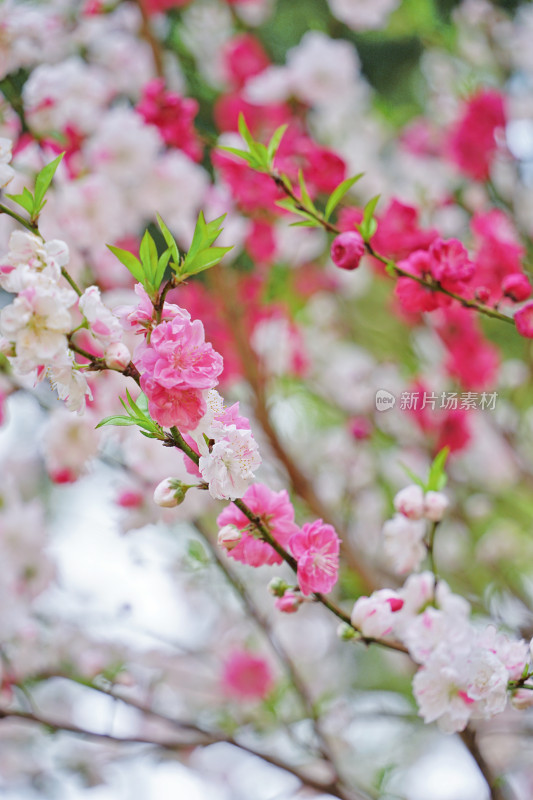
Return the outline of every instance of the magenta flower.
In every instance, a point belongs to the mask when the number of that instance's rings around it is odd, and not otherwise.
[[[290,540],[299,530],[294,521],[294,509],[290,501],[287,491],[274,492],[265,485],[257,483],[249,487],[243,496],[243,500],[253,512],[260,517],[274,538],[287,550]],[[219,529],[229,524],[235,525],[242,533],[242,539],[228,554],[237,560],[255,567],[282,563],[282,559],[273,549],[270,545],[253,536],[249,531],[249,519],[236,507],[230,504],[221,513],[217,519]]]
[[[355,270],[359,265],[361,260],[365,253],[365,243],[360,233],[356,231],[347,231],[338,235],[333,241],[331,247],[331,257],[336,266],[346,270]]]
[[[533,302],[529,302],[517,311],[514,317],[516,328],[519,334],[527,338],[533,338]]]
[[[315,592],[324,593],[330,592],[337,580],[339,567],[339,552],[340,540],[332,526],[319,519],[312,523],[305,524],[299,532],[292,536],[289,542],[289,548],[298,562],[297,575],[300,589],[303,595],[308,595]]]

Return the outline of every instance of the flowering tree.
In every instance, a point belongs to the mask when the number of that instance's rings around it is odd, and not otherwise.
[[[141,780],[200,778],[198,797],[426,798],[530,798],[533,782],[529,743],[533,689],[531,589],[532,432],[529,402],[533,308],[529,271],[532,243],[531,6],[471,0],[449,4],[435,0],[248,0],[5,1],[0,8],[0,270],[1,549],[3,610],[0,626],[0,785],[8,797],[64,797],[99,784],[122,797],[134,796]],[[436,768],[450,752],[445,795]]]

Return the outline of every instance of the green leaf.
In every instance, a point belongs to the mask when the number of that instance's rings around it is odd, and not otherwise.
[[[168,248],[159,258],[155,277],[154,284],[157,289],[159,289],[163,279],[166,268],[170,260],[171,252]]]
[[[249,162],[252,158],[251,154],[247,151],[242,150],[237,148],[225,146],[220,146],[220,145],[216,148],[219,150],[225,151],[237,156]]]
[[[175,240],[173,236],[168,228],[159,214],[156,214],[157,220],[161,231],[171,255],[175,263],[178,264],[179,262],[179,249]]]
[[[243,113],[240,112],[238,120],[238,129],[241,136],[248,146],[251,152],[253,152],[255,141],[248,127]]]
[[[414,473],[407,465],[402,462],[399,462],[401,467],[406,473],[411,480],[418,485],[425,491],[426,490],[426,486],[425,482]]]
[[[437,454],[432,463],[429,471],[428,480],[426,486],[426,491],[439,491],[443,489],[447,482],[447,476],[445,472],[445,464],[450,451],[449,447],[445,447]]]
[[[113,415],[105,418],[100,421],[95,427],[99,428],[106,425],[123,426],[128,426],[136,424],[135,420],[129,416],[119,415]]]
[[[362,237],[367,241],[373,236],[377,229],[377,222],[374,218],[374,212],[381,195],[377,195],[368,202],[365,207],[362,221],[359,227]]]
[[[211,247],[204,250],[199,253],[189,262],[187,262],[186,271],[181,274],[183,275],[193,275],[205,270],[219,263],[225,254],[234,248],[230,246],[228,247]]]
[[[276,205],[284,209],[294,213],[298,213],[298,209],[296,208],[295,201],[289,198],[276,201]]]
[[[267,153],[269,166],[272,167],[278,149],[282,138],[289,125],[285,124],[277,128],[271,138],[267,148]]]
[[[6,197],[10,199],[14,202],[20,206],[30,214],[33,214],[34,204],[35,206],[34,198],[32,194],[27,187],[24,187],[22,194],[15,195],[13,194],[6,194]]]
[[[298,175],[299,183],[301,194],[301,202],[304,207],[305,208],[310,211],[316,211],[314,204],[309,195],[306,187],[303,172],[300,168]]]
[[[321,228],[322,226],[320,222],[315,219],[307,219],[301,221],[290,223],[290,227],[298,227],[296,226],[305,227],[316,227]],[[300,213],[302,212],[297,212]]]
[[[355,183],[363,177],[364,173],[360,173],[357,175],[347,179],[338,185],[329,198],[325,208],[325,219],[328,221],[333,211],[344,196]]]
[[[138,282],[144,285],[145,278],[142,266],[139,260],[130,252],[114,246],[112,245],[107,245],[108,248],[129,271]]]
[[[145,275],[153,289],[157,290],[160,286],[155,286],[155,280],[158,264],[158,257],[156,245],[151,235],[148,230],[146,230],[141,241],[139,255],[143,270]]]
[[[221,223],[225,219],[225,214],[206,224],[203,212],[200,212],[198,218],[190,248],[179,269],[179,276],[182,277],[194,274],[209,268],[218,263],[232,247],[211,247],[222,231]]]
[[[198,566],[206,566],[209,562],[209,558],[201,542],[196,539],[191,539],[188,544],[187,554],[190,560]]]
[[[65,154],[64,152],[43,168],[36,177],[35,182],[35,198],[33,214],[36,216],[44,205],[43,200],[58,167]]]

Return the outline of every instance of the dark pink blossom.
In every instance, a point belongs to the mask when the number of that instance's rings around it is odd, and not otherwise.
[[[517,330],[519,334],[527,338],[533,338],[533,302],[529,302],[517,311],[514,317]]]
[[[497,144],[495,136],[498,129],[504,129],[506,122],[505,99],[498,91],[483,89],[470,98],[464,106],[460,117],[451,131],[448,148],[450,158],[462,172],[469,177],[479,181],[485,181],[489,178],[491,166],[497,150]]]
[[[302,529],[292,536],[289,542],[289,547],[298,564],[297,569],[298,582],[302,594],[306,596],[315,592],[324,593],[329,593],[337,581],[339,566],[339,556],[340,540],[333,527],[319,519],[312,523],[305,524]]]
[[[516,302],[524,301],[530,297],[532,289],[531,284],[527,277],[522,273],[514,273],[506,276],[502,282],[502,291],[505,296]]]
[[[163,78],[157,78],[150,81],[145,85],[142,97],[136,108],[137,112],[142,116],[147,123],[157,127],[163,140],[168,146],[180,149],[193,160],[197,162],[201,160],[203,150],[194,127],[194,119],[199,109],[198,101],[193,98],[185,98],[175,92],[165,89]]]
[[[247,489],[242,499],[255,514],[260,517],[262,521],[279,544],[286,549],[292,536],[298,532],[298,527],[294,521],[294,509],[288,495],[287,491],[274,492],[263,484],[255,483]],[[242,540],[228,553],[232,558],[255,567],[282,563],[282,559],[270,545],[253,535],[248,518],[235,506],[229,505],[222,512],[217,519],[219,529],[229,524],[234,525],[243,532]]]
[[[444,240],[438,237],[431,244],[429,250],[431,261],[431,274],[439,284],[453,291],[462,283],[470,280],[474,274],[476,268],[474,263],[469,258],[467,250],[459,240],[455,239]]]

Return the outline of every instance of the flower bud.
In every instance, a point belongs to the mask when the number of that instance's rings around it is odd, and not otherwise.
[[[420,486],[414,484],[406,487],[396,494],[394,501],[394,506],[397,511],[409,519],[416,520],[421,519],[424,513],[424,495]]]
[[[360,233],[356,231],[347,231],[338,235],[333,241],[331,247],[331,257],[336,266],[346,270],[353,270],[358,267],[365,252],[365,246],[364,241]]]
[[[527,338],[533,338],[533,302],[529,302],[517,311],[514,317],[516,328],[519,334]]]
[[[424,501],[424,517],[433,522],[440,522],[442,519],[449,504],[448,498],[442,492],[428,491],[425,496]]]
[[[220,529],[217,540],[219,545],[228,551],[231,550],[239,544],[242,539],[242,531],[233,524],[229,524]]]
[[[351,626],[343,622],[337,628],[337,636],[344,641],[348,641],[360,636],[359,635],[358,632]]]
[[[281,597],[276,597],[275,606],[279,611],[286,613],[295,613],[303,601],[302,596],[290,591],[286,591]]]
[[[533,706],[533,690],[525,689],[521,688],[523,689],[519,689],[513,693],[511,699],[511,703],[514,708],[518,710],[524,710]]]
[[[175,507],[181,504],[185,498],[186,492],[190,487],[183,484],[177,479],[171,478],[167,478],[160,482],[154,491],[154,502],[161,507],[170,508]]]
[[[278,597],[282,597],[290,586],[280,577],[275,577],[271,579],[268,585],[268,589],[269,593],[273,595]]]
[[[113,342],[105,349],[104,358],[105,362],[108,368],[122,371],[127,367],[131,359],[131,355],[129,349],[122,342]]]
[[[513,273],[506,276],[503,280],[501,286],[503,294],[516,302],[520,302],[526,300],[531,294],[532,287],[527,277],[522,273]]]

